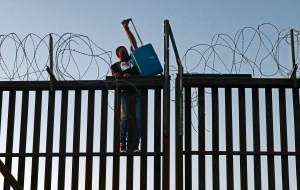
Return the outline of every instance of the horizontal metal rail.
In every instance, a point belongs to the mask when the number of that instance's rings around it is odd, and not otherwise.
[[[114,90],[117,88],[126,88],[130,87],[139,88],[155,89],[159,88],[162,89],[164,84],[164,79],[161,77],[132,77],[128,78],[122,77],[111,77],[106,80],[97,80],[75,81],[61,81],[53,82],[53,88],[56,90],[78,90],[76,89],[83,90]],[[49,81],[0,81],[0,88],[2,91],[13,90],[28,90],[32,91],[37,90],[49,90],[50,88]]]
[[[189,77],[187,76],[183,78],[183,83],[185,87],[216,87],[220,88],[225,87],[237,88],[239,87],[250,88],[255,87],[262,88],[269,87],[278,88],[282,87],[289,88],[293,88],[293,80],[289,79],[283,79],[273,78],[261,79],[257,78],[251,79],[245,79],[223,78],[215,77],[217,78]],[[300,79],[297,79],[297,83],[299,86],[300,82]]]
[[[0,157],[10,158],[15,157],[20,157],[18,158],[25,157],[70,157],[104,157],[123,156],[163,156],[163,153],[161,152],[104,152],[94,152],[90,153],[86,152],[74,153],[71,152],[61,153],[56,152],[58,153],[53,152],[55,153],[0,153]]]
[[[183,151],[183,154],[186,155],[232,155],[255,156],[300,156],[300,153],[298,152],[290,152],[272,151]]]

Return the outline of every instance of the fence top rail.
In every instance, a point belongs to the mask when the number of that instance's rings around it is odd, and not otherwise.
[[[266,87],[275,88],[294,88],[294,79],[272,78],[254,78],[227,76],[221,76],[223,75],[215,76],[199,76],[201,77],[185,75],[183,78],[183,83],[184,87],[214,87],[223,88],[227,87],[234,88],[241,88],[239,87],[248,88],[268,88]],[[296,79],[296,83],[299,88],[300,85],[300,79]]]
[[[132,87],[137,88],[144,89],[142,88],[149,89],[162,89],[164,84],[164,78],[160,76],[154,77],[109,77],[105,80],[93,80],[71,81],[53,81],[53,89],[56,90],[113,90]],[[50,90],[50,81],[0,81],[0,87],[1,91],[5,91],[16,90],[16,91],[23,90]]]

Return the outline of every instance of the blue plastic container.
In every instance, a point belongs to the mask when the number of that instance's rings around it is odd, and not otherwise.
[[[159,60],[156,53],[155,52],[153,47],[151,44],[147,44],[147,45],[142,46],[132,51],[130,56],[134,62],[135,66],[136,65],[141,76],[152,76],[163,73],[163,69]]]

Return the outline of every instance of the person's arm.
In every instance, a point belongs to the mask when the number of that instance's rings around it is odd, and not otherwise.
[[[116,63],[111,66],[112,76],[117,77],[121,76],[121,75],[118,68],[118,67]]]
[[[134,36],[130,30],[128,26],[129,20],[127,19],[125,20],[123,20],[122,23],[123,27],[124,27],[127,34],[131,42],[134,49],[138,48],[137,47],[137,43],[136,40]]]

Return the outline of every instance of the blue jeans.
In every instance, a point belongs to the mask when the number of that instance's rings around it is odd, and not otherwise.
[[[127,129],[128,109],[128,93],[125,91],[123,91],[121,97],[121,105],[120,124],[120,143],[124,145],[126,145],[127,133]],[[137,93],[135,93],[134,96],[134,117],[135,121],[134,134],[134,146],[139,146],[139,143],[141,134],[141,96]]]

